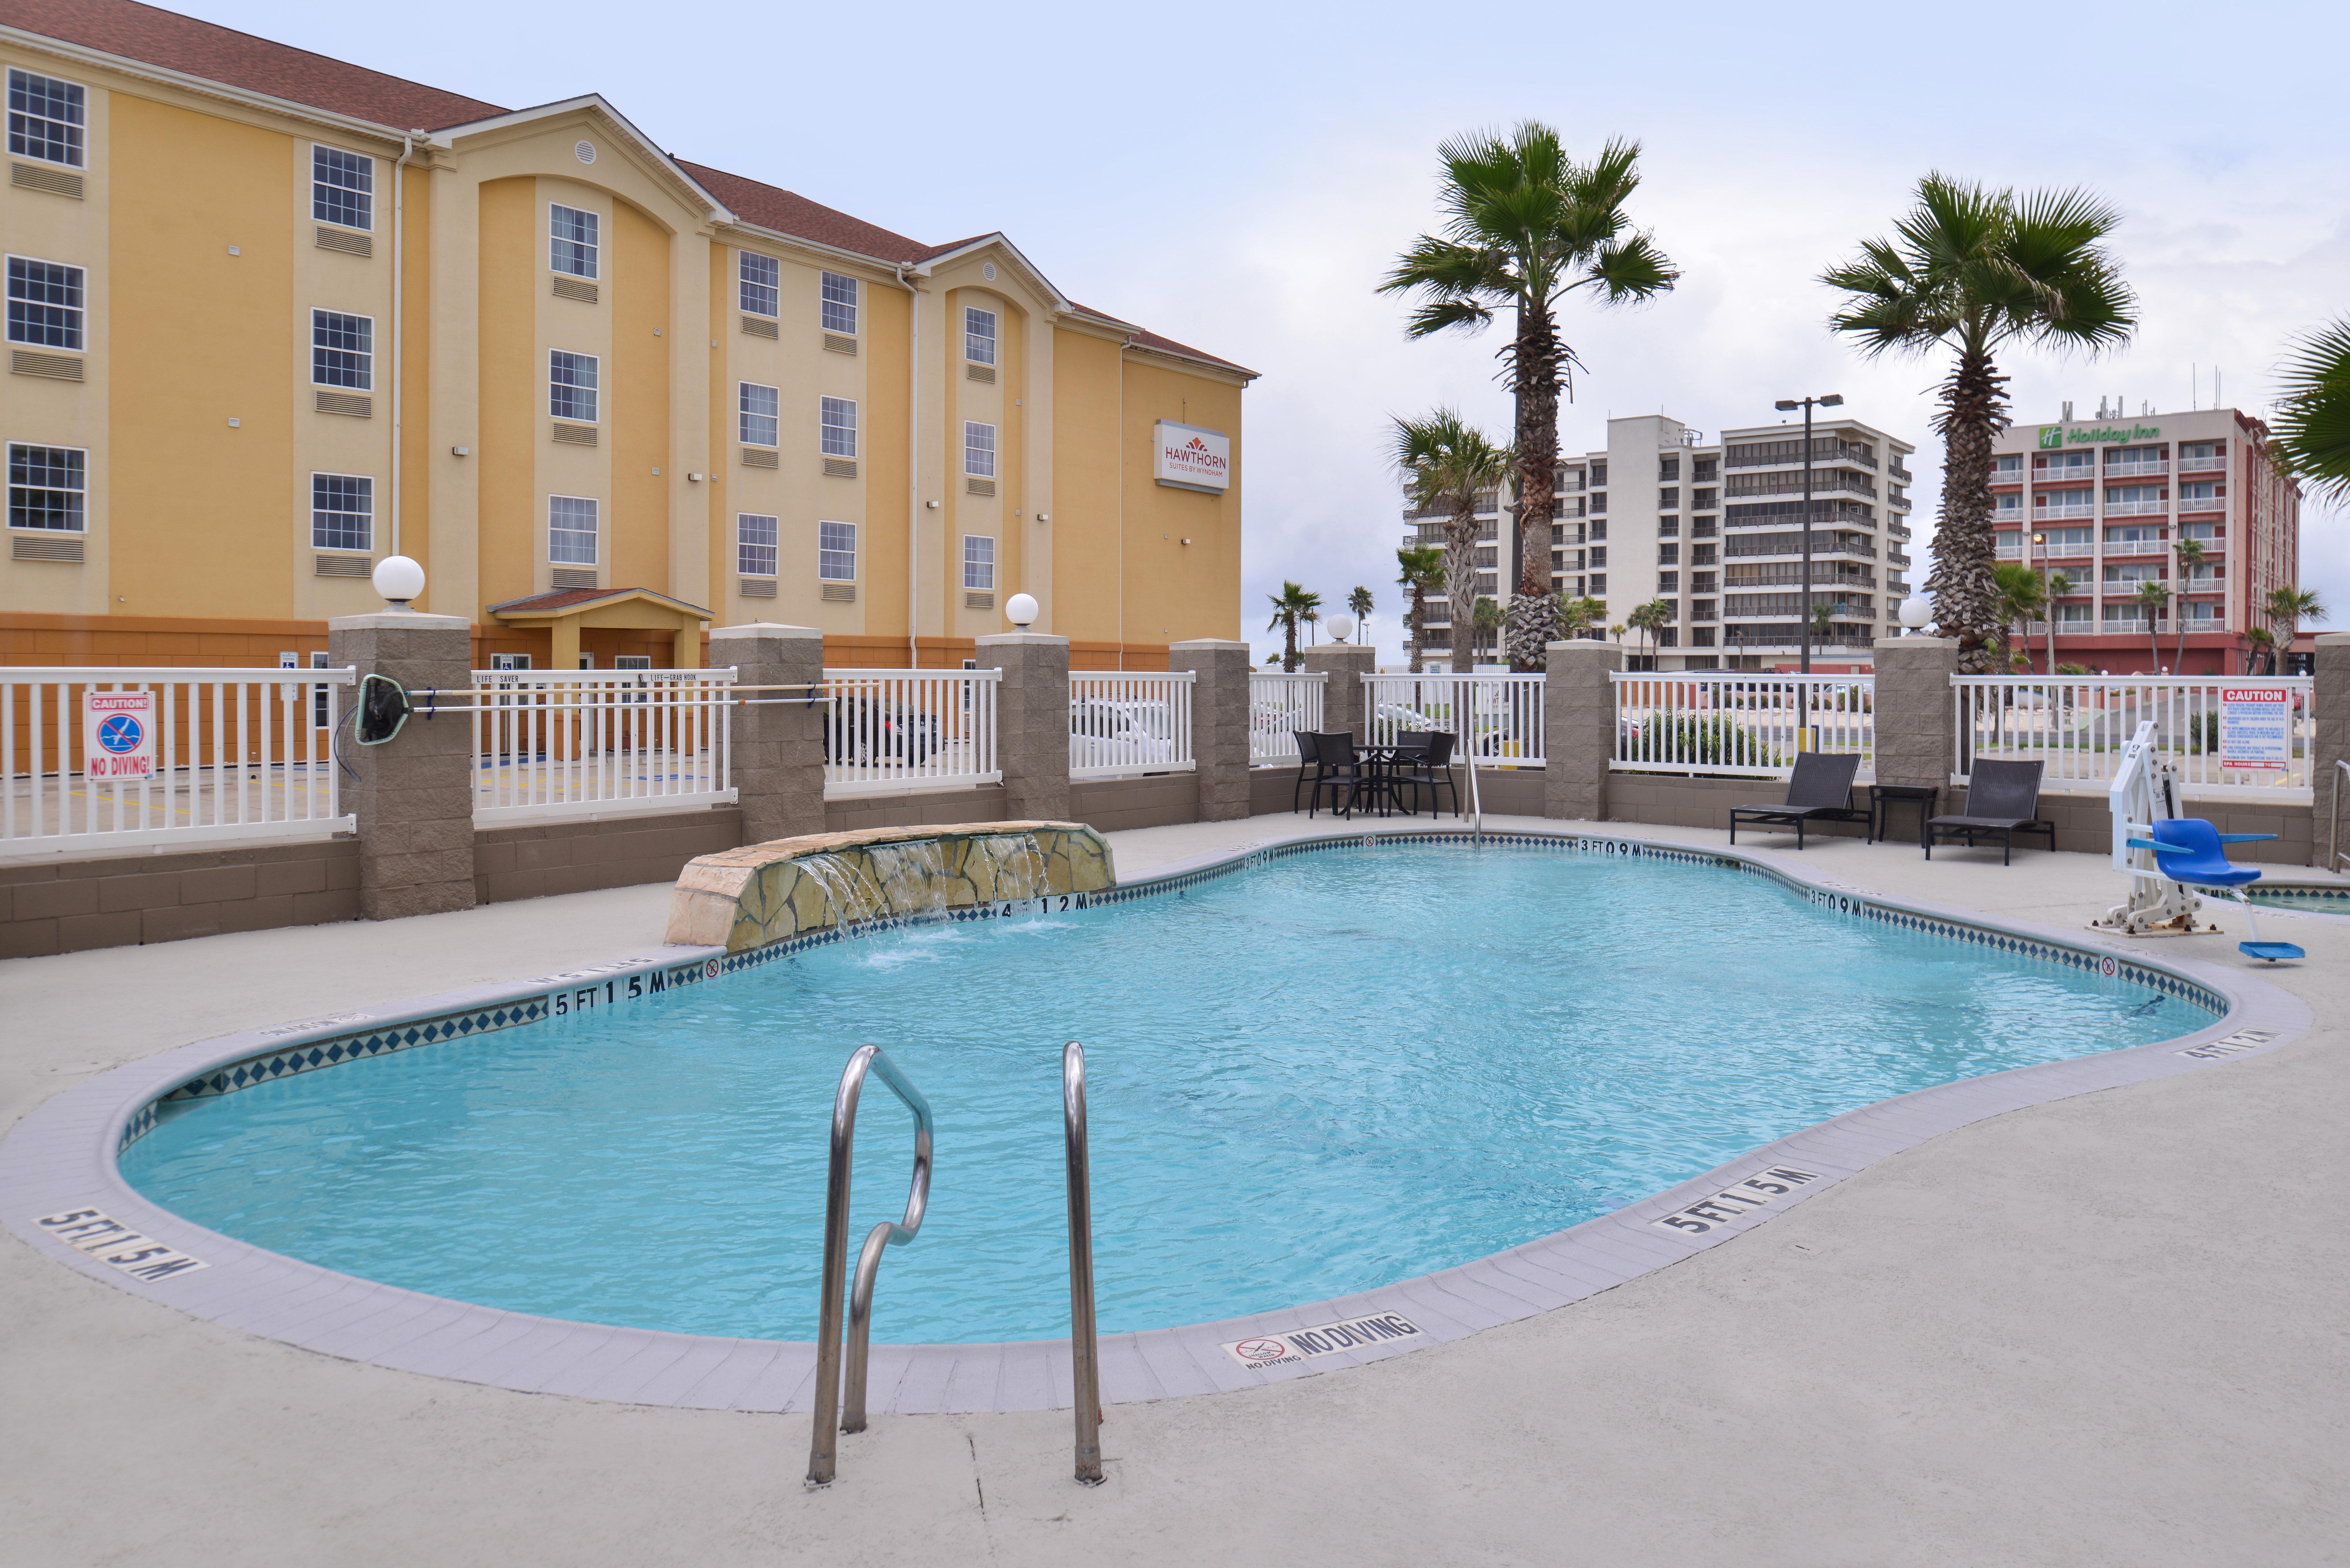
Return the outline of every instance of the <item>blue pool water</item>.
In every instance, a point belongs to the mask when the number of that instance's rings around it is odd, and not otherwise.
[[[148,1197],[208,1226],[332,1269],[436,1294],[559,1317],[725,1335],[813,1338],[828,1112],[841,1065],[858,1043],[881,1043],[936,1110],[936,1174],[929,1220],[915,1244],[889,1251],[877,1296],[875,1337],[899,1344],[1055,1336],[1067,1331],[1058,1047],[1073,1036],[1088,1046],[1101,1327],[1108,1332],[1171,1325],[1302,1303],[1454,1265],[1607,1212],[1820,1119],[1923,1085],[2187,1033],[2209,1016],[2161,993],[1820,910],[1769,880],[1724,869],[1523,848],[1435,846],[1303,854],[1173,895],[1082,913],[934,927],[846,943],[622,1007],[305,1075],[181,1108],[122,1156],[124,1174]],[[911,1121],[877,1082],[863,1100],[852,1237],[903,1205]]]

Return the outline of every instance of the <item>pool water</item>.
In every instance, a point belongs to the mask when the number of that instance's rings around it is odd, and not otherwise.
[[[2255,883],[2245,889],[2256,906],[2305,910],[2350,917],[2350,888],[2324,889],[2283,887],[2265,889]]]
[[[1317,1301],[1461,1263],[1608,1212],[1821,1119],[1924,1085],[2188,1033],[2210,1016],[2160,992],[1823,910],[1769,879],[1714,867],[1502,846],[1345,849],[1295,856],[1173,894],[1084,912],[925,928],[844,943],[621,1007],[296,1076],[176,1109],[121,1157],[123,1173],[147,1197],[207,1226],[334,1270],[448,1297],[564,1318],[704,1334],[808,1340],[815,1331],[828,1113],[843,1063],[858,1044],[878,1042],[928,1096],[936,1115],[936,1179],[923,1232],[884,1262],[873,1330],[886,1343],[977,1342],[1066,1334],[1067,1294],[1058,1062],[1064,1039],[1087,1045],[1100,1324],[1106,1333],[1180,1324]],[[911,1118],[873,1080],[861,1108],[851,1244],[904,1204]]]

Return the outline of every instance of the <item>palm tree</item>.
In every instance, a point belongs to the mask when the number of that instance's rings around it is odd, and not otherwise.
[[[1425,618],[1427,591],[1443,585],[1444,553],[1436,546],[1406,546],[1400,547],[1397,554],[1401,574],[1398,583],[1408,590],[1411,598],[1408,617],[1409,673],[1420,674],[1423,667],[1422,633]]]
[[[1656,634],[1667,622],[1672,610],[1669,603],[1660,598],[1644,603],[1628,613],[1626,625],[1642,634],[1644,647],[1650,647]]]
[[[1513,339],[1499,352],[1515,400],[1516,515],[1523,566],[1509,610],[1509,651],[1514,668],[1538,670],[1557,631],[1548,565],[1558,448],[1558,399],[1566,369],[1578,361],[1559,337],[1555,307],[1576,289],[1589,289],[1608,306],[1647,301],[1670,289],[1679,275],[1648,234],[1632,228],[1624,206],[1638,185],[1638,143],[1615,139],[1586,164],[1570,158],[1555,129],[1528,120],[1505,135],[1479,130],[1442,143],[1440,203],[1447,219],[1443,236],[1422,235],[1399,259],[1378,290],[1420,296],[1406,328],[1414,339],[1455,327],[1480,331],[1503,308],[1513,313]]]
[[[2148,672],[2159,674],[2158,618],[2171,598],[2171,590],[2160,581],[2148,580],[2140,583],[2134,600],[2141,607],[2147,618],[2151,658],[2154,668]]]
[[[2002,673],[2007,673],[2012,661],[2010,644],[2013,624],[2020,620],[2027,625],[2027,666],[2028,660],[2028,625],[2046,605],[2046,586],[2037,570],[2018,563],[1997,563],[1993,573],[2000,595],[1999,660]]]
[[[1559,607],[1562,639],[1570,640],[1579,638],[1604,618],[1606,608],[1605,601],[1592,597],[1572,597],[1561,595]]]
[[[2274,635],[2263,627],[2251,627],[2243,630],[2241,637],[2248,646],[2244,657],[2244,673],[2248,675],[2272,671],[2274,668]]]
[[[1445,576],[1451,608],[1451,663],[1460,664],[1474,622],[1476,515],[1482,492],[1494,490],[1508,476],[1514,460],[1509,449],[1497,446],[1452,409],[1440,408],[1419,420],[1394,419],[1391,459],[1403,472],[1407,493],[1415,512],[1445,511]]]
[[[2060,569],[2047,574],[2044,594],[2048,606],[2048,633],[2047,672],[2053,676],[2055,672],[2057,608],[2055,601],[2070,595],[2074,586],[2067,574]]]
[[[1356,639],[1359,646],[1372,646],[1367,630],[1367,621],[1374,606],[1373,594],[1367,587],[1357,586],[1349,592],[1347,602],[1348,607],[1357,623]]]
[[[2177,579],[2181,598],[2177,616],[2178,642],[2174,670],[2184,675],[2184,648],[2187,632],[2187,618],[2183,596],[2188,590],[2195,572],[2206,560],[2206,552],[2200,540],[2182,536],[2174,543],[2174,551],[2178,563]]]
[[[1934,545],[1936,564],[1929,581],[1939,631],[1960,638],[1961,671],[1989,673],[2000,626],[1990,484],[1992,439],[2009,423],[2004,382],[1992,356],[2012,342],[2097,352],[2126,343],[2137,322],[2135,298],[2103,242],[2120,222],[2116,210],[2080,190],[2019,194],[1930,173],[1919,183],[1916,206],[1895,224],[1895,238],[1866,241],[1860,257],[1824,272],[1821,281],[1850,296],[1830,318],[1832,328],[1851,335],[1866,357],[1949,345],[1957,354],[1934,424],[1946,441],[1942,504]]]
[[[2316,497],[2335,501],[2350,499],[2350,319],[2342,319],[2307,335],[2294,345],[2295,356],[2285,367],[2275,431],[2270,441],[2270,452],[2293,474],[2309,481]]]
[[[1454,674],[1472,673],[1476,654],[1489,652],[1493,649],[1497,635],[1503,623],[1503,615],[1495,600],[1489,597],[1479,597],[1475,601],[1472,616],[1473,641],[1471,670],[1463,670],[1455,666]]]
[[[2294,587],[2281,587],[2270,591],[2264,606],[2272,625],[2282,628],[2276,645],[2288,656],[2297,635],[2300,619],[2323,619],[2328,613],[2318,592]]]
[[[1275,612],[1266,629],[1281,628],[1285,636],[1282,661],[1284,672],[1295,673],[1301,660],[1297,647],[1298,626],[1317,613],[1321,602],[1318,595],[1311,593],[1294,581],[1284,581],[1283,590],[1279,595],[1268,596]]]

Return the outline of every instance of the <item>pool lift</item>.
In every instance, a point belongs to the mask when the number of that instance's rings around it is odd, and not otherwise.
[[[2181,815],[2176,773],[2156,748],[2156,722],[2142,722],[2125,751],[2109,792],[2114,867],[2131,877],[2129,897],[2092,926],[2129,935],[2194,934],[2219,930],[2217,924],[2197,925],[2198,889],[2232,898],[2243,906],[2251,939],[2239,944],[2241,953],[2270,961],[2306,956],[2298,945],[2260,940],[2253,906],[2243,889],[2262,876],[2257,868],[2234,865],[2224,857],[2224,844],[2274,839],[2277,835],[2222,835],[2205,820]]]

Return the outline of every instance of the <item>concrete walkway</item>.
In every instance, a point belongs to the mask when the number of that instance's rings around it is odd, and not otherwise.
[[[2295,1565],[2347,1563],[2350,1234],[2338,1189],[2350,1106],[2350,921],[2263,916],[2263,929],[2309,948],[2308,963],[2262,974],[2308,1001],[2320,1024],[2295,1045],[2204,1071],[2000,1116],[1892,1158],[1745,1236],[1577,1305],[1405,1357],[1247,1393],[1117,1407],[1103,1432],[1111,1480],[1096,1491],[1067,1480],[1067,1414],[887,1418],[843,1444],[839,1484],[804,1491],[805,1419],[622,1407],[507,1393],[336,1361],[190,1320],[0,1240],[0,1541],[11,1567],[141,1562],[174,1564],[1294,1563],[1790,1564]],[[0,963],[0,1104],[9,1120],[87,1073],[222,1032],[604,959],[658,940],[665,887],[562,897],[382,925],[340,925]],[[2074,927],[2117,897],[2121,883],[2096,857],[1953,851],[1926,866],[1914,850],[1829,838],[1804,851],[1805,867],[1886,892]],[[1304,826],[1287,815],[1113,835],[1123,873]],[[2147,945],[2230,963],[2241,916],[2222,913],[2231,934]],[[1608,828],[1711,845],[1712,832]]]

